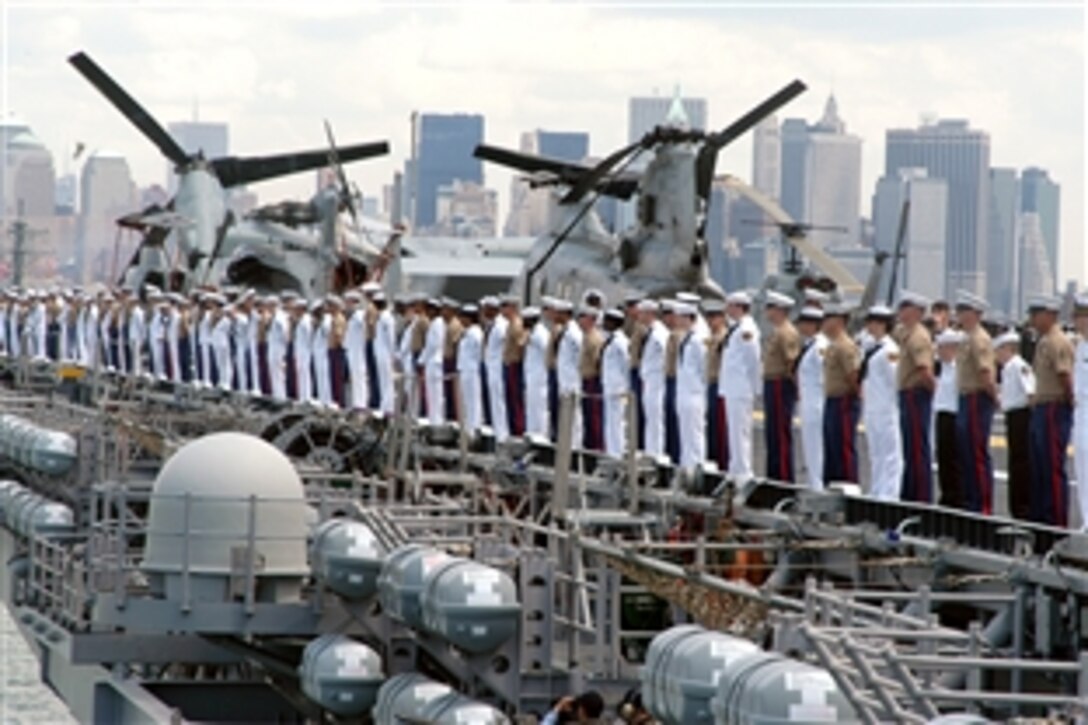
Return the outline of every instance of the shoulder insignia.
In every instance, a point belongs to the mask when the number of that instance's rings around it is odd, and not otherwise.
[[[898,361],[900,357],[899,353],[889,353],[887,357],[892,362],[896,362]]]
[[[749,341],[753,339],[753,336],[751,332],[746,331],[742,333],[742,339],[746,341]]]

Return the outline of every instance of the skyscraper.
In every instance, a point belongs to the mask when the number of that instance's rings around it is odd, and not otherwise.
[[[943,178],[948,184],[947,252],[947,276],[946,289],[953,291],[961,288],[980,295],[986,296],[990,147],[990,141],[987,133],[969,128],[966,120],[942,120],[932,125],[924,125],[917,129],[895,129],[887,131],[885,176],[891,176],[901,168],[918,167],[925,168],[930,178]]]
[[[1062,269],[1060,238],[1060,185],[1051,180],[1046,170],[1032,167],[1023,170],[1021,182],[1021,210],[1038,214],[1040,228],[1053,274],[1055,285],[1060,282],[1057,272]]]
[[[905,256],[900,259],[895,293],[905,288],[934,299],[948,297],[943,274],[934,274],[933,270],[943,270],[945,265],[948,186],[943,179],[929,178],[924,168],[901,169],[893,176],[886,176],[878,180],[873,200],[874,248],[895,255],[905,201],[910,203],[901,251]],[[894,256],[885,265],[878,297],[882,300],[886,299],[891,280]]]
[[[508,214],[503,230],[504,236],[538,236],[548,231],[548,197],[551,192],[546,188],[533,189],[518,175],[511,180],[511,192]],[[522,152],[568,161],[578,162],[587,159],[589,148],[589,134],[584,132],[565,132],[538,130],[521,134],[519,147]]]
[[[763,119],[754,129],[753,136],[752,186],[773,199],[779,200],[781,190],[781,133],[775,115],[773,114]]]
[[[1021,254],[1020,300],[1023,306],[1032,296],[1054,293],[1055,285],[1053,267],[1048,255],[1041,217],[1037,212],[1021,212],[1018,224],[1018,244]]]
[[[133,210],[136,199],[129,166],[125,158],[116,152],[99,149],[90,155],[84,163],[81,172],[80,211],[78,221],[78,239],[75,252],[76,260],[76,281],[85,281],[86,265],[93,260],[102,260],[102,265],[96,271],[96,276],[117,273],[116,269],[110,270],[105,265],[105,260],[112,257],[113,244],[116,232],[115,218]]]
[[[437,200],[439,187],[451,185],[455,180],[483,185],[483,163],[473,155],[474,148],[484,140],[484,119],[482,115],[464,114],[413,114],[413,137],[412,168],[414,185],[413,226],[418,231],[435,225],[437,217]]]
[[[990,190],[988,212],[987,298],[995,310],[1014,316],[1022,311],[1022,302],[1019,298],[1019,282],[1021,270],[1021,253],[1017,246],[1018,238],[1016,226],[1019,213],[1019,187],[1016,168],[991,168],[989,172]]]
[[[831,94],[826,103],[822,117],[812,126],[800,119],[786,119],[781,128],[781,205],[795,220],[821,226],[836,226],[846,228],[845,233],[828,230],[813,230],[808,235],[810,241],[822,248],[856,245],[859,239],[860,200],[861,192],[861,138],[847,132],[845,124],[839,115],[836,98]]]
[[[229,155],[229,127],[226,123],[203,122],[195,120],[168,123],[168,132],[187,153],[194,154],[200,152],[207,159]],[[177,177],[172,163],[168,162],[167,171],[167,188],[172,196],[177,188]]]
[[[628,112],[628,142],[633,143],[655,127],[663,124],[675,98],[654,96],[652,97],[634,97],[629,99]],[[680,97],[679,100],[685,112],[690,128],[707,130],[707,103],[705,99],[692,97]]]

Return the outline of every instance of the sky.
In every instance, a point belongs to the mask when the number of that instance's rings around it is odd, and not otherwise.
[[[848,130],[863,138],[862,214],[869,217],[871,193],[884,168],[884,129],[916,127],[923,115],[965,119],[990,134],[992,166],[1044,167],[1062,186],[1060,279],[1088,280],[1084,250],[1085,12],[1081,3],[1045,4],[900,2],[626,3],[405,2],[390,4],[328,0],[240,2],[65,2],[0,0],[0,113],[20,115],[53,151],[59,172],[78,168],[70,153],[76,142],[124,153],[139,184],[165,183],[166,163],[143,137],[64,61],[75,50],[85,50],[165,125],[193,118],[230,123],[231,153],[258,154],[324,146],[322,119],[330,119],[339,143],[389,139],[392,155],[348,166],[348,175],[367,195],[378,195],[408,153],[410,112],[482,112],[489,143],[517,148],[520,132],[534,129],[590,131],[592,152],[600,156],[625,143],[627,98],[638,95],[669,94],[678,84],[684,95],[706,97],[710,126],[720,128],[795,77],[811,89],[778,116],[817,119],[830,92],[835,94]],[[312,194],[315,177],[306,174],[253,187],[263,202]],[[751,136],[725,149],[717,169],[751,179]],[[510,172],[487,165],[485,182],[498,190],[503,214],[511,180]]]

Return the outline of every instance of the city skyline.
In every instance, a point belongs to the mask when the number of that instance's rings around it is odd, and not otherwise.
[[[913,10],[914,24],[893,23],[900,10],[845,10],[857,28],[819,28],[819,33],[803,33],[798,13],[735,9],[681,9],[553,7],[354,8],[332,3],[305,13],[293,5],[277,4],[259,18],[234,5],[219,11],[212,33],[184,32],[206,22],[206,14],[169,8],[134,8],[120,19],[105,8],[6,8],[4,35],[8,47],[1,109],[18,111],[54,153],[57,174],[75,170],[68,158],[75,142],[122,151],[141,186],[161,178],[163,161],[150,146],[63,61],[76,47],[88,50],[164,123],[189,117],[194,100],[199,100],[202,120],[229,122],[234,153],[265,153],[322,146],[321,118],[329,117],[341,143],[389,137],[394,148],[390,157],[351,166],[348,174],[370,196],[377,196],[409,154],[409,112],[480,113],[487,119],[487,142],[517,148],[520,133],[536,128],[558,128],[590,132],[592,154],[600,155],[623,143],[628,100],[655,90],[667,97],[678,82],[684,96],[707,98],[709,126],[721,127],[795,75],[807,81],[811,90],[778,116],[817,118],[832,90],[851,131],[863,139],[862,200],[867,198],[884,169],[883,131],[917,126],[921,112],[965,118],[992,137],[992,167],[1043,167],[1063,189],[1061,227],[1064,267],[1083,281],[1083,103],[1069,102],[1083,97],[1083,12],[1051,7],[1030,14],[1017,10]],[[263,201],[312,194],[312,177],[302,176],[253,187]],[[725,152],[718,170],[750,177],[751,137],[746,137]],[[515,28],[531,25],[534,35],[556,31],[567,52],[529,48]],[[500,194],[500,224],[507,212],[510,174],[489,164],[485,183]],[[729,58],[745,60],[743,71],[715,72],[739,63],[710,62],[703,41],[732,42]],[[614,29],[592,46],[575,19]],[[617,33],[642,44],[638,53],[617,53]],[[940,12],[940,30],[928,31],[916,26]],[[332,65],[319,62],[323,52],[355,60]],[[164,23],[181,31],[174,38],[153,31]],[[352,84],[345,81],[345,64],[361,74]],[[799,12],[825,26],[826,13]],[[19,33],[20,23],[37,29],[31,34]]]

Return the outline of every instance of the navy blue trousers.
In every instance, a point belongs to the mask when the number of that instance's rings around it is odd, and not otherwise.
[[[986,393],[977,392],[959,396],[959,405],[957,415],[957,435],[960,446],[961,477],[967,510],[988,515],[992,513],[993,485],[993,469],[989,446],[994,406],[994,400]]]
[[[1068,480],[1065,467],[1066,453],[1070,438],[1072,425],[1072,407],[1062,401],[1035,404],[1031,410],[1030,435],[1031,446],[1030,453],[1031,466],[1036,476],[1036,482],[1031,487],[1031,516],[1034,521],[1060,527],[1066,527],[1069,502],[1068,493]]]
[[[59,360],[60,326],[58,322],[52,322],[47,325],[46,334],[46,349],[45,353],[48,359],[55,361]]]
[[[664,406],[665,420],[665,452],[674,464],[679,464],[680,454],[679,421],[676,406],[676,380],[675,376],[665,378]]]
[[[796,385],[790,378],[780,378],[775,380],[765,380],[763,385],[764,421],[764,430],[767,462],[766,467],[766,477],[772,480],[794,482],[794,474],[792,439],[792,420],[796,399]]]
[[[727,471],[729,460],[728,432],[724,398],[719,397],[718,384],[714,382],[707,385],[707,399],[706,403],[707,419],[707,457],[716,463],[720,471]]]
[[[604,433],[602,388],[600,378],[587,378],[582,381],[583,446],[586,451],[604,451]]]
[[[835,482],[858,482],[857,428],[860,409],[858,397],[852,395],[829,397],[825,400],[823,423],[824,465],[823,477],[826,485]]]
[[[262,395],[267,396],[271,396],[271,391],[270,362],[268,356],[268,346],[266,341],[259,341],[257,347],[258,386]]]
[[[558,393],[558,378],[556,369],[549,369],[547,378],[548,386],[547,396],[549,412],[549,424],[552,441],[558,441],[559,394]]]
[[[371,338],[365,341],[364,353],[368,372],[368,407],[372,410],[378,410],[380,407],[380,392],[379,381],[377,373],[377,360],[374,348],[374,342]],[[448,418],[455,421],[456,416]]]
[[[347,407],[347,363],[345,350],[341,347],[336,347],[328,349],[330,383],[332,399],[335,404],[343,408]]]
[[[901,436],[903,451],[904,465],[901,492],[901,500],[928,503],[933,501],[932,453],[930,442],[933,392],[921,387],[916,387],[911,389],[899,391],[899,405]]]
[[[457,408],[456,390],[454,384],[454,380],[457,374],[456,363],[456,357],[452,358],[443,358],[443,364],[444,382],[443,380],[445,417],[447,421],[458,421]]]
[[[645,413],[642,407],[642,385],[641,376],[638,368],[630,368],[630,383],[633,403],[636,407],[637,429],[637,442],[638,450],[644,450],[645,446]]]
[[[483,411],[483,420],[485,425],[492,426],[492,419],[490,401],[490,392],[488,382],[488,376],[485,364],[481,361],[480,366],[481,388],[481,400]]]
[[[178,357],[180,369],[180,379],[184,382],[190,382],[192,378],[192,366],[190,340],[188,336],[183,336],[178,338],[178,347],[179,345]]]
[[[520,361],[515,363],[503,364],[504,385],[508,430],[512,436],[522,436],[525,431],[524,389],[523,365]]]

